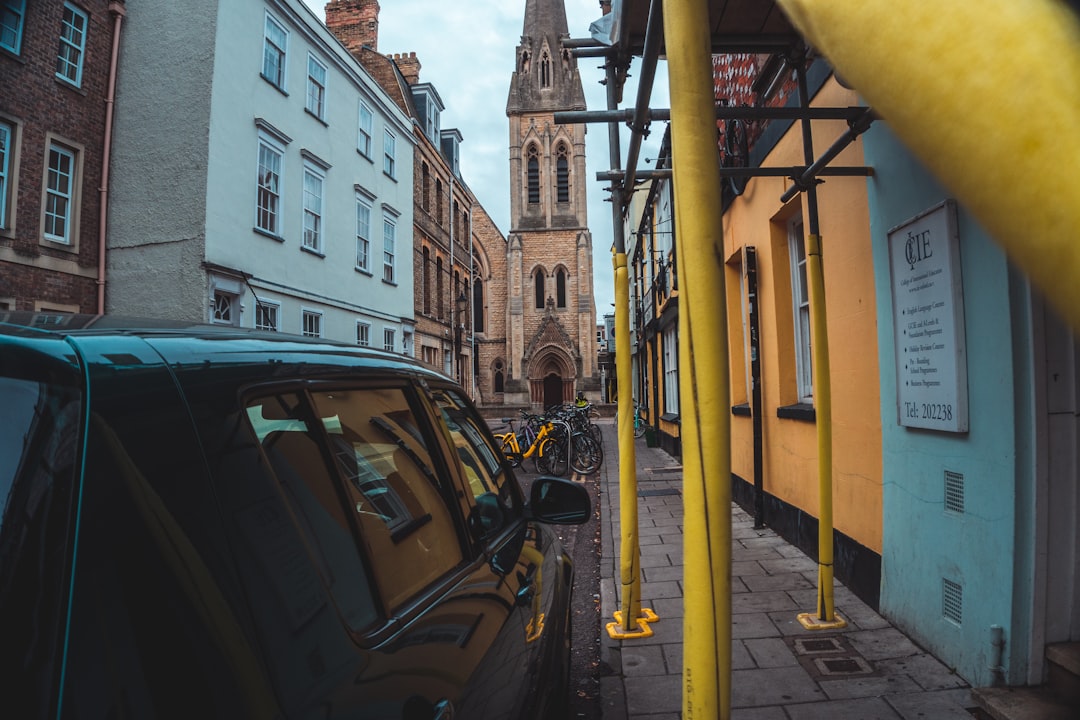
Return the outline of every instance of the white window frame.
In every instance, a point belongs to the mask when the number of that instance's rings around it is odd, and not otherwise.
[[[358,193],[356,199],[356,269],[367,273],[371,273],[371,241],[370,243],[372,205],[367,199]]]
[[[363,347],[370,347],[370,337],[371,325],[369,322],[358,320],[356,324],[357,326],[357,345]]]
[[[279,331],[280,327],[279,322],[279,316],[280,304],[257,300],[254,316],[254,328],[261,330],[275,332]]]
[[[76,206],[76,193],[79,171],[80,153],[74,149],[53,141],[48,144],[45,172],[45,195],[42,211],[43,233],[45,240],[72,246]],[[60,168],[54,168],[53,158],[54,154],[59,158],[66,158],[69,164],[66,173]],[[62,232],[56,232],[58,221],[63,224]]]
[[[303,308],[301,310],[301,332],[304,337],[322,337],[322,314],[320,311]]]
[[[9,225],[9,200],[11,188],[11,177],[12,155],[15,132],[14,126],[0,119],[0,231],[8,229]]]
[[[266,135],[260,134],[258,141],[256,189],[256,212],[255,225],[257,229],[276,237],[281,237],[283,203],[281,189],[284,166],[284,148],[271,140]],[[269,156],[276,157],[277,167],[268,169],[275,172],[273,188],[264,182],[264,152]],[[274,208],[263,207],[263,197],[264,189],[267,197],[274,199]],[[263,220],[264,214],[269,221],[265,225]]]
[[[662,336],[664,364],[663,368],[664,374],[664,409],[666,413],[678,414],[680,405],[679,398],[678,347],[678,324],[674,323],[664,330]]]
[[[317,118],[325,122],[326,112],[327,86],[327,66],[320,61],[314,54],[309,53],[307,67],[307,81],[306,110]]]
[[[396,135],[387,127],[384,131],[384,174],[393,179],[396,179]]]
[[[396,329],[394,328],[384,327],[384,334],[383,349],[387,352],[396,352]]]
[[[240,314],[240,298],[237,294],[218,288],[212,290],[210,314],[210,324],[221,325],[238,326]]]
[[[410,347],[413,341],[413,333],[408,330],[403,330],[402,339],[402,354],[406,356],[411,356],[411,352]]]
[[[265,17],[264,32],[263,55],[261,73],[262,77],[283,92],[286,92],[288,47],[289,33],[284,24],[268,12]],[[275,30],[281,34],[281,43],[271,37],[271,33]],[[277,60],[276,65],[272,64],[273,59]]]
[[[798,401],[802,403],[813,403],[813,393],[810,312],[808,292],[807,264],[804,225],[802,215],[796,215],[787,223],[789,256],[791,272],[793,315],[794,344]]]
[[[26,9],[26,0],[8,0],[0,10],[0,46],[16,55],[20,54],[22,37],[25,25]]]
[[[383,281],[389,283],[396,283],[395,266],[396,240],[396,218],[384,214],[383,221]]]
[[[306,162],[304,166],[302,194],[303,218],[302,248],[322,255],[324,227],[323,229],[325,182],[325,175],[319,168],[312,164]]]
[[[358,130],[357,149],[360,154],[366,158],[370,159],[372,151],[373,127],[373,122],[374,114],[370,107],[362,100],[360,100],[358,115]]]
[[[86,13],[70,3],[65,2],[63,16],[57,60],[56,77],[76,87],[81,87],[81,79],[84,63],[88,25],[88,17]]]

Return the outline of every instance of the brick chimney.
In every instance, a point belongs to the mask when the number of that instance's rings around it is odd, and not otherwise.
[[[406,53],[397,53],[386,56],[392,59],[410,87],[418,82],[421,66],[415,52]]]
[[[358,55],[362,47],[368,47],[377,52],[378,32],[378,17],[380,6],[377,0],[331,0],[325,7],[326,17],[326,26],[354,56]]]

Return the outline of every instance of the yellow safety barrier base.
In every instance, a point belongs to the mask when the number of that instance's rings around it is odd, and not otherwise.
[[[797,616],[798,620],[803,627],[808,630],[815,630],[838,629],[847,627],[848,623],[838,614],[834,612],[832,620],[822,620],[817,613],[802,613]]]
[[[610,637],[617,640],[630,639],[639,639],[652,637],[654,633],[648,621],[641,617],[635,619],[636,630],[627,630],[624,623],[619,619],[615,622],[609,623],[605,626]],[[622,614],[616,610],[615,615],[620,619]]]

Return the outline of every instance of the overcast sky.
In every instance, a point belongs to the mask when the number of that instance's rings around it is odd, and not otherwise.
[[[421,64],[420,81],[433,83],[446,105],[441,121],[444,129],[457,128],[463,135],[461,175],[504,235],[509,231],[509,125],[505,112],[510,80],[523,27],[525,0],[467,0],[461,3],[444,0],[383,0],[380,4],[378,49],[382,54],[416,52]],[[594,250],[594,286],[598,323],[606,313],[613,312],[612,209],[602,183],[596,180],[596,173],[610,169],[607,127],[592,123],[586,135],[588,215]],[[599,82],[604,75],[600,58],[581,58],[578,62],[588,110],[606,110],[605,88]],[[599,0],[564,0],[570,37],[587,38],[589,24],[601,16]],[[668,108],[666,68],[662,62],[658,68],[651,107]],[[655,158],[665,126],[658,122],[643,146],[638,167],[645,168],[644,158]],[[635,102],[638,61],[634,60],[621,107],[630,107]],[[325,19],[325,0],[304,0],[320,19]],[[620,155],[624,164],[630,137],[624,126]]]

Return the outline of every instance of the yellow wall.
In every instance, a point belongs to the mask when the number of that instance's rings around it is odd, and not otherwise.
[[[865,177],[826,177],[817,190],[826,297],[833,400],[834,528],[874,551],[881,553],[881,439],[875,299]],[[797,402],[793,313],[786,221],[801,210],[807,233],[809,229],[805,193],[781,207],[779,198],[791,183],[787,178],[752,178],[724,217],[725,251],[728,261],[728,302],[733,404],[749,401],[745,377],[748,361],[744,348],[742,307],[739,296],[742,247],[750,244],[757,247],[763,413],[764,491],[817,516],[817,430],[815,422],[777,418],[777,408]],[[732,418],[732,470],[747,481],[753,480],[752,418],[737,416]],[[766,166],[804,165],[800,126],[796,122],[761,165]],[[815,106],[845,107],[859,104],[856,95],[830,79],[811,103]],[[843,121],[813,121],[814,157],[820,156],[848,127]],[[832,166],[863,166],[862,143],[857,140],[832,161]]]

